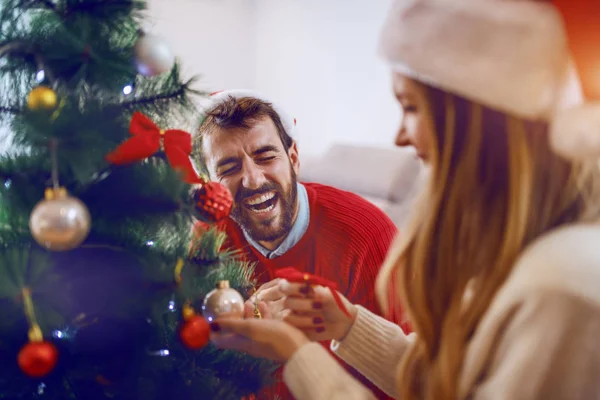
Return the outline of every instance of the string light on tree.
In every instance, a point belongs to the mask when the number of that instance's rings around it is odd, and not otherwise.
[[[134,88],[133,84],[128,84],[124,86],[122,90],[123,94],[126,96],[132,93]]]
[[[39,83],[43,82],[45,79],[45,71],[42,69],[40,69],[36,74],[36,81]]]
[[[165,41],[160,37],[142,32],[140,32],[134,48],[136,65],[139,73],[147,77],[152,77],[170,71],[173,67],[175,63],[175,56]]]

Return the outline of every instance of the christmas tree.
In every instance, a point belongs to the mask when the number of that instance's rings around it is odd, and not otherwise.
[[[224,235],[211,227],[203,235],[192,235],[193,217],[213,222],[227,216],[232,197],[220,185],[200,179],[190,162],[191,137],[177,125],[193,118],[195,98],[204,94],[192,89],[193,80],[182,82],[176,60],[161,39],[141,31],[145,1],[134,0],[5,0],[0,5],[0,126],[5,132],[0,160],[0,399],[241,399],[269,383],[274,364],[212,347],[208,341],[208,323],[200,316],[204,297],[220,282],[228,281],[232,288],[245,295],[252,286],[252,265],[241,262],[235,250],[222,249]]]

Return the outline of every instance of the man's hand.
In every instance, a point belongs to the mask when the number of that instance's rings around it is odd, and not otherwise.
[[[284,304],[286,297],[279,288],[280,279],[275,279],[262,285],[250,299],[246,301],[245,308],[245,318],[250,318],[254,317],[254,311],[256,302],[258,302],[262,318],[267,319],[276,319],[283,320],[289,313],[289,311],[284,309]]]

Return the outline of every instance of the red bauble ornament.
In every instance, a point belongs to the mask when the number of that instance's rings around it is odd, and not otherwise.
[[[206,346],[209,341],[210,335],[210,327],[208,322],[202,317],[198,315],[193,315],[184,322],[180,329],[180,337],[185,346],[191,349],[196,350]]]
[[[193,202],[194,202],[195,217],[202,221],[211,223],[220,221],[229,216],[233,203],[233,199],[231,193],[226,187],[219,183],[210,181],[203,184],[198,188],[194,189],[192,193]]]
[[[40,342],[30,342],[23,346],[18,355],[18,365],[25,374],[31,377],[38,378],[47,375],[55,366],[58,360],[58,351],[52,343],[45,341]]]

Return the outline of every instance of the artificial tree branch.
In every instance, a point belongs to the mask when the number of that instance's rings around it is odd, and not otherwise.
[[[106,9],[110,7],[117,8],[121,8],[127,10],[136,5],[141,8],[143,3],[132,0],[97,0],[96,2],[90,1],[73,4],[69,8],[69,13],[78,12],[84,12],[93,13],[97,9]]]
[[[183,96],[187,91],[187,86],[183,85],[175,91],[168,93],[155,95],[155,96],[144,97],[122,103],[122,106],[126,108],[131,108],[137,106],[153,103],[159,101],[164,101],[169,100]]]
[[[146,97],[142,97],[134,100],[128,101],[121,103],[121,107],[127,108],[131,108],[137,106],[149,104],[159,101],[165,101],[173,99],[182,97],[186,95],[206,96],[208,93],[197,90],[191,88],[191,85],[196,81],[196,77],[193,77],[186,82],[181,84],[178,89],[171,92],[159,95]]]
[[[30,50],[29,44],[24,41],[20,40],[13,40],[0,43],[0,58],[8,54],[18,51],[23,51],[28,53]]]
[[[10,54],[15,55],[19,54],[29,56],[33,56],[35,59],[38,70],[43,70],[49,82],[54,82],[54,76],[52,72],[46,68],[44,59],[39,52],[35,50],[31,44],[23,40],[13,40],[0,43],[0,58]]]
[[[31,177],[28,173],[21,171],[23,172],[11,172],[7,173],[2,171],[0,171],[0,180],[5,181],[11,180],[11,181],[16,179],[29,180],[31,179]]]
[[[17,107],[5,106],[0,106],[0,113],[16,114],[20,114],[21,110],[21,109]]]
[[[81,193],[87,191],[91,187],[101,181],[107,178],[111,174],[114,169],[114,165],[108,165],[97,173],[96,173],[92,179],[87,182],[76,189],[76,192]],[[69,182],[66,187],[71,187],[75,185],[75,182]]]
[[[33,3],[42,5],[44,7],[56,12],[57,10],[56,4],[49,0],[33,0]]]

